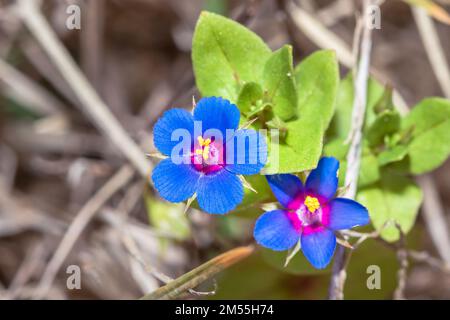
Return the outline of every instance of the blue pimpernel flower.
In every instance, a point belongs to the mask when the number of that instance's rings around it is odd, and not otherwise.
[[[338,176],[339,162],[336,158],[327,157],[320,160],[318,166],[309,175],[304,186],[297,176],[290,174],[271,175],[266,177],[273,193],[284,209],[267,212],[260,216],[256,222],[254,230],[254,236],[258,244],[273,250],[281,251],[287,250],[293,247],[300,241],[301,248],[308,261],[317,269],[324,269],[331,261],[336,245],[336,237],[333,231],[352,228],[370,223],[367,209],[356,201],[344,198],[334,198],[338,185]]]
[[[267,146],[263,136],[255,130],[247,129],[238,129],[240,114],[238,108],[227,100],[219,97],[209,97],[200,99],[192,113],[182,109],[173,109],[166,111],[156,123],[153,130],[155,147],[164,155],[169,156],[158,164],[152,174],[154,185],[161,197],[171,202],[180,202],[188,199],[196,194],[199,207],[209,213],[224,214],[235,208],[243,199],[243,183],[238,175],[251,175],[259,173],[264,166],[267,159]],[[174,135],[174,132],[181,133],[185,131],[189,139],[187,148],[180,148],[181,142],[179,138],[186,135]]]

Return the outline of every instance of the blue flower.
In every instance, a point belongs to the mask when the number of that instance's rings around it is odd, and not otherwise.
[[[192,113],[182,109],[173,109],[166,111],[156,123],[153,130],[155,147],[164,155],[170,157],[161,161],[153,171],[152,178],[156,189],[162,198],[172,202],[179,202],[187,200],[196,194],[199,207],[206,212],[217,214],[224,214],[235,208],[243,199],[243,185],[239,175],[250,175],[259,173],[264,166],[267,159],[267,147],[264,136],[254,130],[238,130],[240,115],[238,108],[227,100],[219,97],[209,97],[200,99]]]
[[[283,174],[266,176],[273,193],[284,209],[267,212],[260,216],[256,222],[254,230],[254,237],[259,245],[278,251],[287,250],[293,247],[300,241],[301,248],[308,261],[317,269],[324,269],[331,261],[336,245],[336,238],[334,231],[369,224],[369,217],[367,209],[356,201],[344,198],[334,198],[338,185],[338,176],[339,162],[334,158],[321,158],[317,168],[312,171],[308,177],[304,186],[297,176],[289,174]]]

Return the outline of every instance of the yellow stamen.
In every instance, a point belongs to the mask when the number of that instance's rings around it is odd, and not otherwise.
[[[204,160],[208,160],[209,156],[209,152],[210,148],[211,140],[210,138],[204,139],[203,140],[202,136],[198,136],[198,142],[200,146],[200,148],[195,150],[195,153],[198,155],[202,155],[202,156]]]
[[[203,147],[204,146],[209,146],[211,142],[211,139],[210,138],[204,139],[200,136],[198,136],[198,139],[199,145]]]
[[[313,197],[307,196],[304,202],[305,205],[311,213],[313,213],[318,209],[320,208],[320,204],[317,198]]]
[[[203,152],[203,158],[204,160],[208,160],[209,156],[209,149],[210,149],[209,145],[208,145],[204,147]]]

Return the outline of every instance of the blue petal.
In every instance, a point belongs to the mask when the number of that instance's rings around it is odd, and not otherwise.
[[[198,183],[201,174],[193,168],[191,164],[174,164],[169,157],[161,161],[155,168],[152,174],[152,178],[155,187],[161,197],[168,201],[175,202],[183,201],[191,197],[196,191]]]
[[[337,198],[332,200],[329,204],[329,223],[327,227],[333,230],[337,230],[348,229],[358,226],[365,225],[369,223],[369,217],[367,209],[363,206],[357,202],[350,199],[341,198]]]
[[[294,246],[300,240],[300,232],[295,229],[286,212],[281,210],[273,210],[275,211],[266,212],[257,219],[254,230],[254,237],[257,243],[267,248],[277,251],[287,250]]]
[[[310,233],[303,233],[301,237],[301,247],[304,254],[307,259],[314,267],[318,269],[322,269],[326,267],[330,262],[334,252],[336,245],[336,238],[333,232],[323,227],[321,227]]]
[[[237,129],[239,124],[240,114],[239,109],[233,104],[227,100],[220,97],[206,97],[199,100],[194,110],[194,121],[202,121],[202,131],[204,132],[209,129],[219,129],[225,137],[226,129]]]
[[[236,174],[250,175],[259,173],[264,166],[267,160],[267,145],[265,139],[265,137],[256,131],[248,129],[249,130],[237,130],[233,139],[233,143],[227,141],[226,162],[228,170]]]
[[[177,129],[186,129],[190,133],[191,141],[194,127],[194,120],[192,114],[182,109],[175,109],[177,108],[166,111],[163,115],[156,123],[153,130],[154,139],[154,143],[156,147],[159,151],[165,155],[171,155],[172,148],[182,140],[172,141],[172,133]]]
[[[270,187],[273,193],[282,206],[288,209],[290,204],[294,201],[297,196],[303,192],[303,185],[301,181],[297,176],[290,174],[279,174],[275,175],[267,175],[266,177]]]
[[[199,181],[197,193],[197,197],[198,203],[201,209],[209,213],[218,214],[224,214],[234,209],[242,200],[244,195],[242,182],[240,180],[237,176],[225,170],[220,170],[220,171],[202,176]]]
[[[306,181],[306,187],[307,191],[317,195],[321,196],[327,200],[332,198],[336,192],[338,184],[338,177],[339,161],[336,159],[331,157],[327,157],[320,160],[316,169],[312,170]]]

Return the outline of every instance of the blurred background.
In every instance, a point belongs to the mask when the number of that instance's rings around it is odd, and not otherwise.
[[[119,149],[74,92],[73,84],[63,78],[58,68],[25,24],[16,1],[0,0],[0,299],[136,299],[225,251],[252,242],[252,227],[255,217],[243,214],[216,217],[191,209],[186,216],[183,205],[172,205],[159,200],[142,177],[134,171]],[[201,9],[213,11],[232,18],[252,29],[275,50],[288,42],[294,46],[295,63],[319,48],[316,38],[322,28],[334,34],[351,49],[355,27],[355,15],[362,7],[358,0],[295,0],[296,10],[290,10],[293,0],[126,0],[47,0],[36,1],[49,24],[125,132],[147,153],[153,152],[151,132],[154,123],[164,110],[173,107],[191,108],[193,96],[199,98],[195,85],[190,56],[192,34]],[[409,2],[388,0],[381,4],[381,29],[373,31],[372,65],[384,83],[396,88],[410,107],[427,96],[446,96],[431,66]],[[286,269],[282,268],[284,257],[258,249],[254,254],[204,284],[185,298],[280,299],[318,299],[326,297],[330,275],[328,269],[318,274],[306,265],[300,253]],[[395,250],[380,242],[370,240],[362,244],[352,257],[345,292],[347,299],[391,299],[397,284],[399,265]],[[412,261],[407,271],[405,294],[407,298],[450,299],[450,275],[440,256],[423,216],[419,214],[415,229],[407,236],[408,247],[424,254]],[[444,223],[449,223],[450,199],[450,160],[432,174],[434,185],[429,186],[444,214]],[[444,11],[435,11],[434,24],[446,57],[450,62],[450,27]],[[381,289],[369,290],[366,285],[368,265],[379,265],[381,272]],[[65,22],[75,11],[67,11],[70,4],[80,7],[80,28],[69,29]],[[81,268],[81,289],[69,290],[68,279],[73,273],[70,265]],[[311,35],[298,21],[300,12],[319,24]],[[449,0],[434,2],[450,12]],[[341,64],[341,76],[349,71]]]

